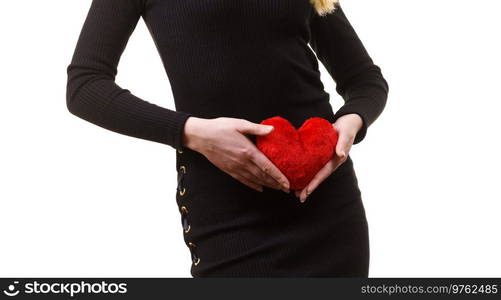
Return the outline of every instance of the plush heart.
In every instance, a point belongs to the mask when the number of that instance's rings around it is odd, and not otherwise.
[[[275,116],[261,122],[261,124],[270,125],[274,126],[274,130],[270,133],[266,135],[256,137],[256,144],[259,150],[265,154],[282,172],[289,180],[291,190],[300,190],[307,186],[307,185],[324,165],[331,159],[334,153],[338,138],[338,134],[329,121],[318,117],[311,118],[305,121],[297,131],[289,121],[279,116]]]

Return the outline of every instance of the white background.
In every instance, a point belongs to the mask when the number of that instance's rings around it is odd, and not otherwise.
[[[371,255],[370,277],[430,276],[501,276],[500,210],[499,171],[501,165],[499,140],[500,82],[500,2],[496,0],[445,0],[429,2],[393,0],[345,0],[342,6],[374,60],[381,68],[390,85],[390,95],[385,111],[371,127],[365,140],[351,150],[369,222]],[[67,111],[65,101],[66,71],[91,0],[0,1],[0,78],[1,94],[0,127],[1,137],[0,160],[0,276],[148,276],[189,277],[190,258],[188,249],[184,244],[180,217],[175,201],[175,151],[167,146],[117,134],[93,125],[73,116]],[[169,84],[153,42],[141,19],[120,62],[117,83],[144,99],[169,108],[175,108]],[[343,101],[335,94],[333,81],[322,68],[324,84],[332,96],[332,105],[336,110]]]

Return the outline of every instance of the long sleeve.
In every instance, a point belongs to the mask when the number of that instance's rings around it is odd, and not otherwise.
[[[375,65],[340,6],[338,6],[335,12],[323,16],[313,13],[310,22],[311,39],[310,44],[319,59],[326,68],[336,83],[336,90],[343,97],[345,104],[335,113],[335,120],[345,114],[354,113],[360,115],[363,121],[363,126],[355,138],[355,144],[363,140],[366,135],[368,126],[373,123],[381,113],[385,107],[389,89],[388,84],[384,78],[379,67]]]
[[[66,102],[68,110],[75,115],[94,124],[121,134],[144,139],[165,144],[177,149],[182,149],[182,134],[185,123],[190,114],[167,109],[141,99],[132,94],[129,90],[122,88],[115,83],[115,77],[117,73],[117,66],[131,34],[134,30],[142,13],[143,5],[143,0],[93,0],[81,32],[70,64],[67,68],[68,77]]]

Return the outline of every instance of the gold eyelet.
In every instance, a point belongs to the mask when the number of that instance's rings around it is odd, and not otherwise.
[[[186,206],[182,206],[181,205],[180,210],[182,214],[187,214],[188,212],[188,210]],[[187,229],[184,229],[184,233],[189,233],[191,229],[191,225],[189,223]],[[184,217],[186,217],[185,215]]]
[[[186,192],[186,188],[182,187],[184,188],[180,191],[179,192],[180,196],[184,196]]]
[[[193,263],[196,267],[200,262],[200,258],[198,258],[194,261],[193,262]]]
[[[200,263],[200,258],[195,254],[194,258],[196,259],[192,259],[193,264],[196,266]],[[188,242],[188,246],[191,248],[195,249],[196,247],[196,245],[194,243],[190,242]]]
[[[182,165],[183,166],[179,166],[181,167],[179,168],[182,173],[186,174],[187,173],[186,166]]]

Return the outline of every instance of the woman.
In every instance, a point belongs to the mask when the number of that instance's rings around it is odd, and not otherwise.
[[[176,200],[179,207],[185,241],[192,258],[191,274],[195,277],[210,276],[368,276],[369,254],[367,221],[349,151],[352,144],[362,141],[369,125],[383,112],[389,88],[379,69],[371,59],[339,6],[331,0],[226,0],[93,0],[68,70],[67,105],[70,112],[90,122],[119,133],[165,144],[176,149],[178,181]],[[334,157],[303,190],[291,192],[287,178],[254,146],[253,137],[270,133],[273,128],[258,123],[277,114],[298,127],[309,117],[321,117],[330,121],[340,134]],[[119,60],[130,36],[142,16],[155,42],[170,81],[177,111],[157,106],[135,96],[114,82]],[[337,83],[337,90],[346,103],[334,114],[320,78],[317,56]]]

